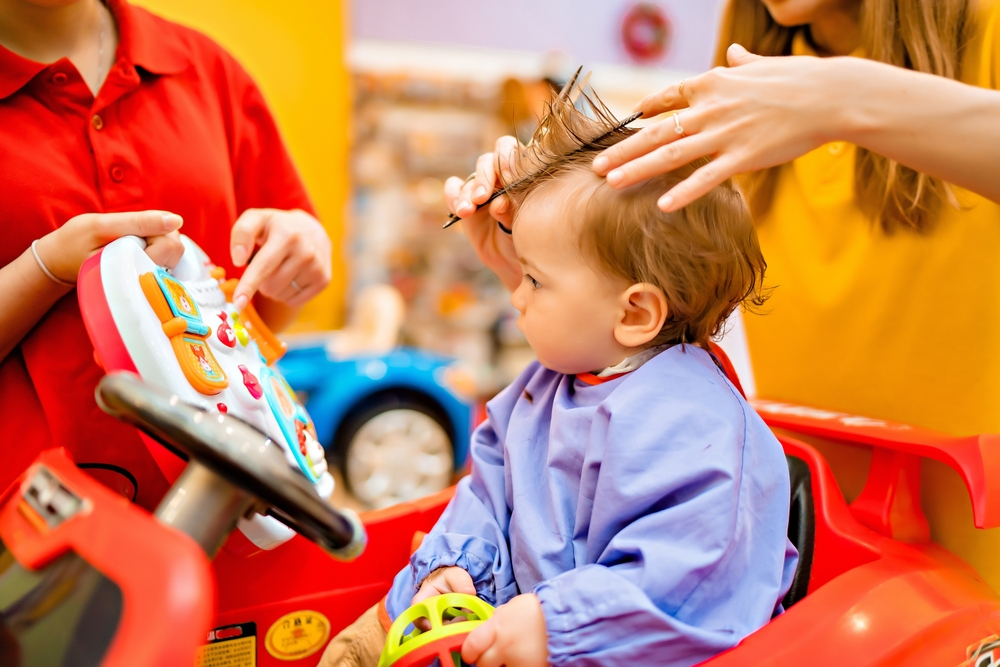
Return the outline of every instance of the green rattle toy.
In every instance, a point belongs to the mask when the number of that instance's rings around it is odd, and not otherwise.
[[[384,648],[377,667],[424,667],[439,659],[442,667],[461,666],[460,651],[466,636],[476,627],[493,615],[495,608],[475,596],[461,593],[449,593],[428,598],[410,607],[397,618],[390,628]],[[422,618],[427,619],[431,626],[429,630],[423,631],[416,627],[408,634],[403,634],[407,626]]]

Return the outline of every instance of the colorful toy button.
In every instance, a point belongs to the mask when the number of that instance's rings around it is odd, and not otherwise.
[[[199,371],[204,380],[211,382],[225,381],[225,375],[212,354],[205,340],[200,338],[184,336],[183,341],[187,348],[191,364]]]
[[[227,320],[227,313],[223,311],[218,314],[218,316],[221,320],[221,324],[217,327],[216,334],[219,341],[228,348],[234,348],[236,344],[236,337],[231,326],[230,325]]]
[[[217,408],[220,413],[224,414],[228,413],[228,407],[225,403],[221,402],[217,403]]]
[[[241,345],[245,347],[249,343],[250,339],[249,334],[244,326],[238,313],[234,312],[232,313],[233,327],[237,339]]]
[[[203,323],[197,303],[182,284],[158,267],[154,272],[145,273],[139,276],[140,287],[160,322],[185,377],[195,390],[203,394],[216,395],[228,386],[226,375],[219,365],[207,343],[207,337],[212,333],[210,328]]]
[[[245,365],[241,364],[237,366],[242,374],[244,384],[248,391],[254,399],[260,399],[263,395],[263,389],[256,376],[253,375]]]
[[[173,315],[181,318],[185,321],[187,333],[205,336],[210,333],[210,328],[203,321],[197,303],[182,283],[161,268],[157,267],[153,275]]]

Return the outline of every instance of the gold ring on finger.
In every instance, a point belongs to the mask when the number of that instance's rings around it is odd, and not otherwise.
[[[678,85],[678,94],[682,99],[683,97],[683,89],[687,79],[683,79]]]

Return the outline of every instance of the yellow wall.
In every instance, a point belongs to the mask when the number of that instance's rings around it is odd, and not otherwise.
[[[263,91],[334,244],[334,274],[331,286],[304,308],[294,328],[304,330],[338,326],[342,320],[345,277],[341,249],[348,184],[347,171],[348,124],[350,111],[349,80],[344,60],[345,4],[342,0],[299,0],[295,2],[281,2],[277,0],[135,0],[135,4],[141,5],[168,19],[193,27],[207,34],[224,46],[246,67]]]

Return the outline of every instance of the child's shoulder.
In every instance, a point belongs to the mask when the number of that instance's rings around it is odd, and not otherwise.
[[[739,392],[728,380],[711,355],[701,348],[693,345],[677,345],[665,350],[648,361],[638,369],[626,376],[609,399],[622,405],[660,403],[690,403],[693,407],[702,406],[713,411],[728,410],[742,412],[745,402]]]
[[[694,445],[708,440],[719,444],[728,443],[737,449],[750,437],[765,436],[769,433],[763,423],[717,366],[709,353],[695,346],[678,345],[661,353],[627,376],[605,400],[603,407],[610,424],[618,424],[614,430],[625,431],[652,442],[668,439],[678,444],[685,441]]]

